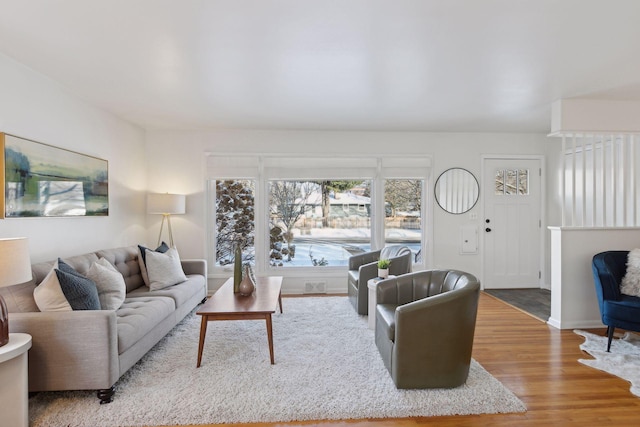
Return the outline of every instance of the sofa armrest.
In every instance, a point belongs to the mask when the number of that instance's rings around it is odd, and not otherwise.
[[[9,323],[11,332],[29,333],[32,337],[32,347],[29,353],[29,391],[70,390],[83,390],[108,389],[118,380],[119,375],[117,320],[115,311],[105,310],[89,310],[85,311],[11,313]]]
[[[183,270],[186,275],[193,274],[199,274],[205,277],[205,281],[207,277],[207,261],[204,259],[182,259],[181,263]]]

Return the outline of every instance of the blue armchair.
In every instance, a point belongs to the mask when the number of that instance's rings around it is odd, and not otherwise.
[[[630,331],[640,332],[640,298],[620,293],[620,284],[626,272],[627,259],[629,251],[606,251],[593,256],[592,266],[595,285],[602,321],[607,327],[608,342],[607,349],[609,353],[615,328],[619,328]]]

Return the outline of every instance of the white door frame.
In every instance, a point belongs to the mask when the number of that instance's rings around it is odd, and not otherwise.
[[[512,155],[504,154],[500,155],[492,154],[481,155],[481,167],[480,176],[484,180],[485,172],[485,161],[494,159],[525,160],[539,160],[541,173],[540,180],[540,197],[540,213],[541,225],[539,229],[540,236],[540,240],[539,254],[541,277],[539,281],[540,288],[550,289],[550,285],[546,279],[546,248],[547,246],[545,237],[547,228],[546,223],[546,170],[545,157],[542,155]],[[485,264],[486,259],[485,240],[485,232],[480,232],[481,262],[481,288],[484,289]],[[485,198],[482,190],[481,192],[480,203],[481,203],[480,210],[482,216],[480,224],[481,231],[483,231],[485,226]],[[486,183],[483,182],[479,188],[484,189]]]

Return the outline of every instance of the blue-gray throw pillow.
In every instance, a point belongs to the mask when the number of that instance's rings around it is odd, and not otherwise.
[[[101,308],[96,285],[93,281],[83,276],[67,264],[59,260],[58,269],[55,270],[56,275],[63,293],[69,304],[73,310],[100,310]]]
[[[66,273],[72,274],[81,277],[85,277],[80,273],[60,258],[58,258],[58,269]]]

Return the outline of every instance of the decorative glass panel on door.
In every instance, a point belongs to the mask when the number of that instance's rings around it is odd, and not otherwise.
[[[529,195],[529,170],[525,169],[507,169],[505,170],[496,170],[495,175],[495,195]]]

